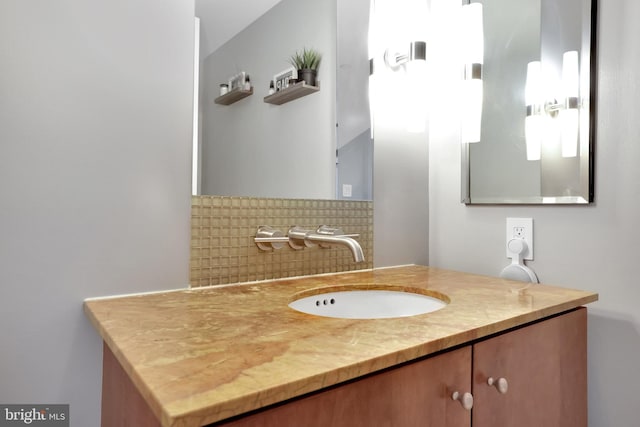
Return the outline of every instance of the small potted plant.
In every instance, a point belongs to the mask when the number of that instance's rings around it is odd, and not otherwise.
[[[289,62],[297,69],[299,81],[304,80],[307,85],[316,86],[317,73],[321,60],[321,55],[318,51],[311,49],[303,48],[302,52],[297,52],[291,56]]]

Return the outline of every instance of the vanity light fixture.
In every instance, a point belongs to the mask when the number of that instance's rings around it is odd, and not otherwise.
[[[461,138],[462,142],[471,143],[479,142],[481,138],[481,127],[483,96],[482,70],[484,51],[483,7],[481,3],[471,3],[462,6],[461,17],[462,31],[464,35],[462,46],[465,71],[463,85],[463,104]]]
[[[528,160],[540,160],[545,120],[559,118],[561,127],[562,157],[575,157],[577,153],[579,122],[579,76],[578,51],[568,51],[563,54],[562,79],[562,101],[546,101],[543,94],[543,88],[541,64],[538,60],[528,64],[525,91],[526,114],[525,121],[525,135]]]
[[[386,50],[384,55],[385,63],[388,67],[395,70],[399,69],[402,65],[411,65],[415,63],[426,63],[426,42],[422,41],[415,41],[410,43],[409,42],[408,50],[401,52],[397,51],[392,53],[390,49]]]
[[[405,72],[405,78],[403,84],[398,89],[405,91],[406,115],[406,131],[414,133],[418,133],[426,131],[427,105],[427,78],[426,41],[414,41],[409,43],[407,49],[399,50],[385,49],[381,59],[370,58],[369,93],[369,99],[372,125],[380,92],[379,83],[379,77],[376,73],[377,64],[382,63],[389,70],[396,72]]]
[[[420,133],[426,130],[427,106],[426,102],[427,94],[427,74],[426,51],[426,41],[414,41],[409,43],[408,51],[391,53],[389,49],[385,52],[385,62],[388,67],[394,70],[404,67],[406,77],[404,82],[405,86],[406,100],[406,131],[414,133]]]
[[[383,89],[387,89],[380,86],[394,73],[403,73],[404,77],[400,84],[394,83],[397,90],[401,92],[406,113],[404,118],[406,122],[406,128],[408,132],[424,132],[426,128],[426,121],[428,112],[427,95],[426,41],[418,39],[408,42],[401,43],[382,40],[382,32],[384,26],[386,36],[395,32],[390,29],[398,22],[386,22],[388,17],[382,16],[384,7],[398,9],[391,2],[385,3],[385,0],[378,0],[378,7],[376,7],[376,0],[370,0],[368,43],[369,59],[369,103],[373,137],[373,125],[376,112],[381,106]]]

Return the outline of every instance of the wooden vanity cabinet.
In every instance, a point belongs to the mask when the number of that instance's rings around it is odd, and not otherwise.
[[[493,426],[542,427],[587,427],[587,309],[579,309],[478,342],[473,345],[473,387],[474,405],[472,413],[474,427]],[[502,377],[508,386],[504,394],[499,391],[497,385],[489,386],[487,382],[491,376],[496,384]]]
[[[376,373],[274,406],[210,425],[217,427],[419,427],[587,427],[586,308],[579,308],[571,311],[448,351]],[[159,426],[148,407],[128,378],[109,350],[105,347],[102,427],[137,426]],[[473,409],[469,411],[451,397],[455,391],[473,394]],[[490,377],[495,380],[495,387],[487,384]],[[503,394],[496,385],[503,386]]]
[[[570,312],[500,334],[473,344],[380,373],[232,421],[213,425],[229,427],[275,427],[294,426],[317,427],[385,427],[458,427],[587,427],[587,350],[586,345],[587,309],[580,308]],[[471,391],[473,396],[473,410],[468,411],[450,397],[455,390],[463,393]],[[488,385],[488,378],[494,378],[494,385]]]
[[[285,404],[233,420],[211,425],[230,427],[391,427],[411,426],[432,427],[469,427],[471,422],[471,413],[463,408],[460,403],[451,399],[451,394],[457,390],[462,393],[471,389],[471,346],[452,351],[394,368],[292,401]]]

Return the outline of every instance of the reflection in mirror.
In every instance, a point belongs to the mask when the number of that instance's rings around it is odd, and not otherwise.
[[[462,202],[469,204],[534,204],[545,203],[581,204],[593,202],[593,174],[594,120],[593,113],[595,66],[595,36],[595,6],[588,0],[463,0],[463,4],[482,3],[484,27],[483,103],[480,142],[462,144]],[[571,73],[571,55],[577,56],[578,64]],[[577,81],[572,87],[569,77],[575,74]],[[564,55],[572,50],[577,53]]]
[[[337,63],[336,102],[337,124],[336,130],[337,144],[337,186],[336,193],[338,199],[373,200],[373,141],[371,137],[371,128],[368,95],[369,64],[368,49],[369,0],[337,0]]]
[[[196,0],[196,15],[200,15],[199,142],[199,194],[261,197],[371,200],[372,145],[368,120],[367,97],[368,62],[366,46],[368,1],[337,0],[266,0],[256,19],[243,24],[242,30],[223,43],[212,41],[210,35],[220,24],[211,18],[232,20],[220,11],[235,7],[237,1],[232,1]],[[273,76],[291,67],[289,57],[304,48],[313,48],[320,52],[322,59],[318,70],[319,90],[308,95],[280,105],[265,103]],[[253,93],[227,106],[213,102],[220,94],[220,86],[232,76],[242,72],[249,74]],[[248,2],[242,9],[246,16],[253,3]],[[345,25],[350,25],[349,31],[342,31]],[[212,7],[218,12],[208,14]]]

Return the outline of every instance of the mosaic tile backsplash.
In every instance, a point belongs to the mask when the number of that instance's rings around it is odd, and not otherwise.
[[[284,199],[214,196],[192,196],[190,284],[195,287],[346,271],[373,268],[373,202],[363,201]],[[365,256],[365,263],[355,263],[349,250],[345,247],[334,247],[327,249],[316,247],[295,250],[286,245],[282,249],[265,252],[258,248],[253,241],[259,225],[269,225],[286,233],[291,226],[295,225],[314,230],[322,224],[340,228],[347,234],[359,234],[358,239]]]

